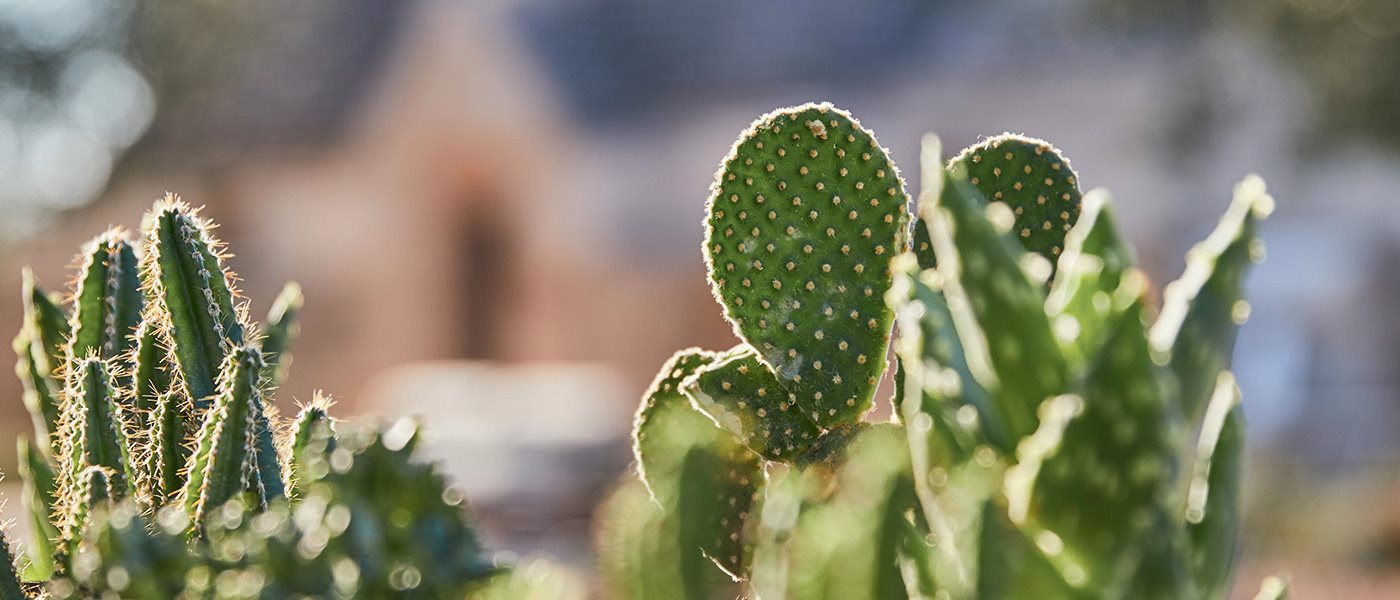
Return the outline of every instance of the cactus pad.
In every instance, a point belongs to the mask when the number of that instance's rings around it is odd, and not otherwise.
[[[1077,178],[1068,161],[1049,142],[1039,139],[1006,133],[988,139],[963,151],[951,161],[949,165],[965,167],[969,181],[989,202],[1005,202],[1015,214],[1013,232],[1027,250],[1038,253],[1053,262],[1063,249],[1065,236],[1079,217],[1081,196]]]
[[[811,415],[802,412],[798,393],[788,391],[764,366],[753,349],[740,346],[686,379],[682,385],[684,393],[695,401],[695,406],[709,416],[721,427],[736,435],[743,444],[757,454],[772,460],[793,460],[816,441],[821,432]]]
[[[754,348],[785,388],[797,394],[800,407],[822,427],[855,419],[868,410],[873,392],[885,366],[892,316],[882,299],[890,284],[889,260],[908,245],[907,196],[896,168],[872,135],[846,113],[825,104],[811,104],[764,114],[745,131],[724,160],[712,186],[708,207],[705,255],[714,292],[740,337]]]

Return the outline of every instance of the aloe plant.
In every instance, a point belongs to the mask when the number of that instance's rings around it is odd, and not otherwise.
[[[810,104],[764,114],[745,130],[720,165],[708,202],[703,253],[713,291],[740,342],[728,351],[683,350],[665,364],[639,408],[633,433],[639,484],[624,483],[599,514],[598,549],[610,588],[618,597],[714,597],[734,586],[758,598],[1221,598],[1228,593],[1237,548],[1243,426],[1239,391],[1228,369],[1235,331],[1249,312],[1241,297],[1242,277],[1263,252],[1255,230],[1274,206],[1258,177],[1246,177],[1215,233],[1190,253],[1184,277],[1167,287],[1159,314],[1130,247],[1117,233],[1107,192],[1082,193],[1070,162],[1048,142],[1011,133],[990,137],[944,162],[937,137],[924,138],[917,212],[887,151],[850,115],[827,104]],[[876,389],[889,370],[893,372],[892,423],[867,423]]]
[[[389,429],[338,426],[329,414],[330,400],[319,394],[292,419],[281,418],[271,401],[286,375],[302,297],[295,283],[284,288],[262,328],[252,322],[211,224],[175,196],[166,196],[146,216],[138,242],[119,229],[110,229],[84,247],[78,258],[71,306],[65,307],[24,270],[24,321],[14,345],[36,436],[19,444],[27,519],[36,535],[23,560],[15,562],[0,537],[0,598],[255,598],[518,597],[544,584],[559,585],[557,576],[518,575],[489,558],[460,497],[433,466],[413,460],[418,426],[406,421]]]

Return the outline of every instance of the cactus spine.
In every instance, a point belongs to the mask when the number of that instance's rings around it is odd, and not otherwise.
[[[625,483],[603,512],[599,540],[605,575],[624,596],[703,594],[713,589],[666,587],[675,581],[707,581],[691,571],[711,550],[706,540],[674,535],[711,514],[704,502],[674,503],[675,489],[694,489],[685,497],[725,498],[725,474],[745,473],[753,501],[742,524],[723,523],[748,558],[747,588],[762,598],[1218,598],[1227,592],[1237,543],[1242,422],[1239,393],[1227,368],[1235,330],[1249,312],[1240,297],[1242,275],[1263,256],[1255,231],[1273,205],[1258,178],[1246,178],[1215,234],[1192,252],[1183,278],[1167,288],[1166,305],[1154,322],[1145,279],[1114,225],[1110,196],[1098,189],[1082,196],[1071,164],[1049,142],[1009,133],[989,138],[944,163],[936,137],[924,138],[918,215],[910,236],[902,182],[887,154],[850,116],[827,105],[806,105],[761,116],[740,138],[721,165],[707,205],[705,258],[714,291],[742,344],[724,353],[684,350],[665,365],[643,400],[634,433],[639,473],[655,502],[646,503]],[[898,321],[894,424],[863,423],[874,387],[883,375],[892,318]],[[708,463],[691,457],[727,442],[740,452]],[[681,427],[696,412],[709,419]]]

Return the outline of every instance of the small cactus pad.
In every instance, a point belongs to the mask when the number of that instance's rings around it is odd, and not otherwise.
[[[846,113],[827,104],[808,104],[763,115],[744,132],[723,162],[711,189],[706,226],[705,254],[713,290],[740,337],[756,350],[785,388],[798,394],[798,404],[823,427],[857,418],[869,409],[874,389],[883,371],[893,315],[882,301],[891,280],[888,261],[908,245],[907,196],[895,166],[873,136]]]
[[[681,600],[703,600],[716,597],[714,592],[726,584],[727,577],[708,563],[698,551],[688,552],[679,545],[678,520],[670,518],[665,509],[657,505],[639,480],[628,478],[599,507],[596,517],[595,551],[598,555],[601,575],[610,598],[673,598]]]
[[[1186,269],[1181,278],[1165,288],[1163,309],[1151,332],[1154,353],[1169,353],[1171,369],[1179,380],[1182,409],[1190,424],[1197,423],[1214,386],[1219,372],[1228,366],[1238,326],[1248,318],[1249,306],[1243,299],[1242,280],[1250,266],[1264,259],[1264,246],[1256,233],[1259,223],[1272,212],[1274,203],[1260,177],[1250,176],[1236,186],[1232,203],[1212,234],[1188,253]]]
[[[1076,414],[1063,425],[1057,417],[1043,426],[1062,428],[1058,441],[1039,433],[1022,443],[1019,451],[1021,462],[1007,473],[1007,485],[1011,519],[1031,532],[1038,546],[1055,550],[1047,552],[1073,586],[1118,586],[1124,568],[1134,569],[1143,552],[1142,541],[1155,537],[1149,531],[1164,513],[1177,475],[1176,459],[1180,451],[1180,415],[1163,390],[1162,380],[1150,358],[1143,325],[1142,285],[1125,285],[1112,301],[1120,304],[1101,349],[1087,370],[1081,396],[1062,396],[1047,404],[1047,411]]]
[[[212,237],[209,225],[192,209],[175,195],[168,195],[154,206],[143,225],[144,251],[142,259],[148,294],[153,298],[146,317],[156,324],[166,346],[170,348],[178,368],[174,374],[191,401],[201,410],[207,407],[215,390],[216,379],[227,347],[243,344],[244,318],[236,304],[236,292],[232,287],[233,276],[222,265],[222,244]]]
[[[1243,474],[1244,426],[1239,389],[1229,371],[1221,373],[1206,410],[1188,494],[1185,518],[1190,545],[1189,564],[1196,586],[1202,597],[1221,597],[1228,591],[1238,543],[1241,500],[1241,482]]]
[[[689,409],[689,400],[681,391],[681,383],[703,366],[715,360],[720,354],[696,348],[691,348],[679,351],[666,361],[645,393],[634,418],[633,427],[633,451],[640,478],[650,491],[652,487],[647,478],[648,467],[656,460],[669,460],[665,453],[667,442],[666,422],[658,423],[658,417],[664,417],[670,406],[677,404]],[[669,470],[673,465],[657,465],[658,469]],[[651,452],[654,447],[660,452]]]
[[[182,493],[183,504],[195,523],[202,523],[209,512],[235,496],[249,494],[255,507],[265,508],[272,499],[284,495],[283,479],[272,431],[258,379],[265,364],[258,349],[244,345],[232,351],[224,363],[219,380],[219,391],[214,404],[206,414],[187,468],[188,480]]]
[[[754,452],[771,460],[793,460],[816,441],[821,432],[810,415],[802,412],[797,393],[787,391],[764,366],[753,349],[741,346],[686,379],[682,385],[683,392],[695,402],[695,406],[705,413],[721,427],[737,436],[742,443]]]
[[[922,217],[929,222],[946,294],[972,372],[995,401],[998,420],[1012,441],[1033,433],[1036,426],[1036,409],[1045,399],[1063,390],[1069,377],[1059,347],[1052,335],[1049,320],[1044,311],[1044,295],[1022,268],[1023,251],[1002,227],[1006,224],[1006,207],[997,204],[984,208],[960,168],[955,165],[951,173],[939,168],[937,158],[923,157],[924,178],[944,177],[937,202],[921,204]],[[925,154],[936,152],[936,140],[925,140]]]
[[[1110,297],[1117,289],[1124,275],[1135,263],[1132,251],[1118,236],[1112,218],[1111,200],[1106,192],[1097,189],[1085,197],[1085,210],[1080,220],[1066,237],[1066,250],[1060,257],[1056,274],[1046,304],[1056,335],[1072,367],[1077,371],[1095,355],[1104,335],[1103,326],[1109,319]]]
[[[1044,140],[1006,133],[991,138],[965,149],[950,162],[950,166],[960,166],[966,169],[968,180],[989,202],[1005,202],[1013,211],[1015,218],[1012,230],[1023,246],[1053,262],[1063,249],[1065,236],[1079,217],[1081,198],[1077,178],[1068,161],[1054,147]]]

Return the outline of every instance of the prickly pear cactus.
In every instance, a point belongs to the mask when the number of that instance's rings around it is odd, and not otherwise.
[[[858,418],[869,409],[873,392],[883,370],[893,315],[881,300],[890,283],[889,260],[907,245],[908,198],[897,170],[871,133],[843,111],[822,103],[777,111],[759,118],[744,132],[725,159],[710,192],[705,245],[707,264],[714,291],[740,338],[757,351],[758,357],[783,387],[795,394],[796,408],[820,428]]]
[[[887,153],[848,114],[826,105],[806,105],[763,115],[746,130],[721,165],[707,207],[705,257],[714,293],[743,343],[724,353],[684,350],[665,365],[639,409],[634,436],[641,485],[625,482],[600,513],[599,553],[613,593],[626,597],[711,597],[720,589],[700,570],[717,551],[712,537],[689,535],[698,528],[727,535],[748,563],[742,571],[716,560],[761,598],[1219,598],[1228,592],[1237,543],[1243,426],[1238,391],[1228,370],[1235,330],[1249,312],[1239,293],[1247,266],[1263,257],[1256,227],[1273,206],[1257,177],[1243,182],[1217,231],[1192,253],[1183,279],[1167,288],[1165,307],[1154,321],[1145,279],[1114,225],[1111,198],[1100,189],[1083,196],[1068,160],[1044,140],[1008,134],[988,138],[944,163],[936,137],[925,137],[918,217],[910,232],[903,185]],[[897,319],[894,424],[864,423]]]
[[[338,441],[326,397],[319,393],[294,419],[281,419],[272,402],[279,383],[285,379],[302,299],[299,287],[290,283],[274,304],[264,327],[252,323],[211,225],[175,196],[166,196],[147,215],[139,245],[115,228],[85,245],[76,262],[72,305],[65,308],[24,270],[24,320],[14,345],[36,436],[20,443],[26,520],[38,534],[18,566],[1,538],[0,599],[63,598],[438,598],[536,587],[533,577],[515,578],[488,559],[458,496],[433,467],[411,459],[418,430],[408,423],[383,432],[357,428]]]

